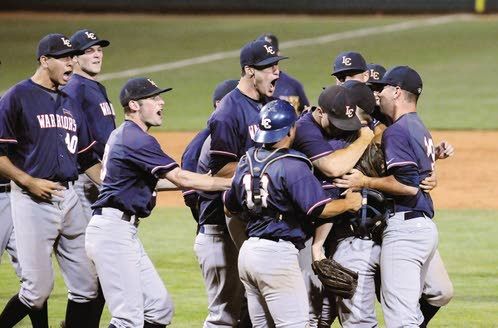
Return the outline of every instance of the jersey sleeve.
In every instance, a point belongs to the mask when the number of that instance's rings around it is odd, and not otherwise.
[[[387,129],[383,134],[382,141],[384,152],[386,164],[386,168],[388,173],[395,167],[405,166],[410,165],[417,167],[417,162],[416,157],[412,149],[409,139],[408,135],[404,134],[399,131]]]
[[[0,98],[0,143],[17,143],[16,127],[16,123],[17,117],[19,110],[19,104],[11,89],[10,91]]]
[[[286,182],[287,190],[292,201],[302,212],[308,215],[312,214],[316,208],[321,206],[331,201],[331,200],[325,193],[320,183],[305,163],[301,161],[293,161],[292,165],[286,165]]]
[[[316,160],[329,154],[335,151],[324,137],[318,127],[314,125],[310,124],[300,124],[297,128],[293,148],[303,153],[312,161]]]
[[[177,167],[179,166],[174,160],[163,152],[157,140],[150,136],[146,143],[143,143],[138,147],[129,150],[128,159],[133,162],[137,166],[144,171],[148,172],[158,178]]]

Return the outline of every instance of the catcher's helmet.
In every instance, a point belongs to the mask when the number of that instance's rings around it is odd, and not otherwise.
[[[297,115],[293,106],[289,103],[287,101],[278,99],[279,100],[274,100],[266,104],[261,110],[259,116],[260,120],[259,129],[254,136],[253,140],[258,143],[272,143],[277,142],[284,138],[297,120]]]

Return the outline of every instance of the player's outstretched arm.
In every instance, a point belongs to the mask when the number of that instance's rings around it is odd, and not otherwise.
[[[43,179],[35,178],[16,167],[7,156],[0,156],[0,175],[1,175],[13,181],[33,195],[39,198],[47,200],[51,200],[53,194],[63,198],[63,194],[60,192],[66,188],[59,184],[59,183]]]
[[[360,128],[360,133],[358,138],[346,148],[337,150],[326,156],[320,158],[313,161],[313,165],[328,177],[339,177],[345,174],[351,170],[361,157],[365,150],[368,146],[374,136],[373,131],[367,127]]]
[[[197,190],[208,191],[221,191],[229,189],[231,184],[231,178],[227,178],[213,177],[208,175],[204,175],[192,172],[178,168],[175,168],[165,174],[162,178],[166,178],[173,183],[178,187],[182,189],[188,188]]]
[[[392,175],[376,178],[364,176],[361,171],[354,169],[347,174],[339,178],[334,179],[334,186],[341,188],[351,188],[355,189],[364,188],[369,188],[374,189],[394,195],[416,195],[419,189],[416,187],[406,185],[400,182]]]

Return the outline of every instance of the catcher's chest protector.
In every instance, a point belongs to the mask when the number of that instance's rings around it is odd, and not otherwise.
[[[268,206],[267,200],[268,196],[268,187],[270,179],[266,172],[270,166],[279,160],[288,157],[296,158],[305,161],[313,171],[313,166],[309,159],[300,153],[290,149],[278,149],[274,150],[270,153],[263,151],[259,148],[251,148],[246,152],[246,156],[249,167],[249,173],[244,176],[244,182],[245,190],[247,195],[246,200],[247,201],[246,205],[249,210],[256,214],[260,214],[263,208],[267,208]]]

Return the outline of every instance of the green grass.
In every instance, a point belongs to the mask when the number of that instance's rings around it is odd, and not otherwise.
[[[438,212],[437,219],[440,241],[439,248],[455,288],[455,296],[451,303],[440,311],[430,327],[496,327],[498,302],[498,279],[496,272],[498,261],[496,254],[498,247],[498,224],[498,214],[494,211],[467,211],[446,210]],[[206,313],[206,296],[200,272],[193,250],[195,225],[187,209],[157,209],[151,218],[143,221],[140,227],[140,236],[145,248],[163,279],[175,302],[176,312],[172,327],[201,327]],[[49,311],[50,323],[56,328],[65,313],[66,293],[58,268],[55,288],[49,301]],[[0,269],[0,308],[18,289],[17,280],[5,254]],[[106,309],[101,326],[106,328],[110,318]],[[20,327],[28,327],[30,323],[26,319]]]
[[[18,81],[30,76],[36,68],[34,56],[36,45],[41,36],[55,31],[70,35],[79,28],[92,28],[101,37],[109,39],[112,43],[107,49],[103,73],[107,73],[189,58],[217,52],[239,49],[243,44],[268,30],[279,36],[281,42],[304,38],[316,37],[332,33],[384,25],[423,18],[415,16],[362,16],[350,17],[319,16],[202,16],[84,15],[66,14],[35,16],[31,15],[13,16],[3,14],[0,21],[0,39],[2,43],[0,90],[4,90]],[[343,50],[357,50],[364,54],[367,61],[386,65],[409,64],[420,72],[424,80],[424,89],[419,108],[424,120],[431,129],[498,129],[497,111],[498,101],[495,90],[496,65],[498,16],[476,17],[472,20],[352,39],[317,45],[281,50],[292,59],[282,62],[281,67],[303,82],[310,100],[315,103],[323,85],[331,84],[330,69],[334,57]],[[211,95],[215,85],[222,80],[239,77],[238,57],[184,68],[148,74],[160,85],[173,87],[174,91],[165,95],[167,112],[163,130],[200,130],[211,112]],[[119,91],[126,79],[105,80],[109,95],[117,110],[121,114],[118,98]]]

